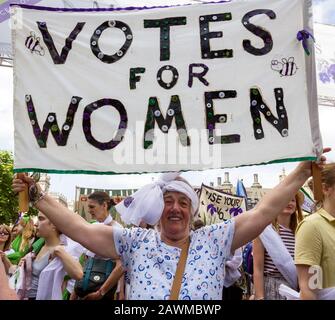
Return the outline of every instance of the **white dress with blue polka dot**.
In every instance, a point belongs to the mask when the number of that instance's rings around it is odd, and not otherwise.
[[[113,229],[116,250],[120,256],[126,270],[126,282],[129,287],[128,300],[138,300],[169,299],[172,284],[181,251],[181,249],[168,245],[161,241],[159,233],[152,229],[133,228],[127,229]],[[234,219],[222,223],[203,227],[191,233],[191,241],[179,296],[179,300],[221,300],[222,296],[223,281],[225,274],[225,263],[230,254],[232,241],[234,233]]]

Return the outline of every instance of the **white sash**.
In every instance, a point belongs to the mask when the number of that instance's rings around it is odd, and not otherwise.
[[[272,260],[276,267],[290,285],[292,289],[297,289],[298,285],[296,267],[292,258],[279,235],[275,230],[271,224],[264,229],[265,230],[261,233],[260,238],[265,248]]]
[[[243,261],[242,254],[242,248],[240,248],[235,251],[233,256],[231,256],[226,260],[225,269],[224,287],[229,287],[233,285],[241,276],[239,269]]]
[[[300,298],[300,293],[290,288],[283,284],[282,283],[279,287],[279,293],[287,298],[287,300],[299,300]],[[330,288],[316,290],[317,300],[335,300],[335,287]]]
[[[64,266],[61,259],[57,257],[55,257],[43,270],[40,275],[39,280],[37,293],[36,300],[62,300],[62,284],[64,280],[65,273]]]

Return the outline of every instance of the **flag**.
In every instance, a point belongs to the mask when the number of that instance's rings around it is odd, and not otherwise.
[[[243,197],[247,199],[247,193],[245,188],[243,184],[243,180],[238,179],[236,189],[236,195]]]
[[[246,190],[243,183],[243,180],[238,179],[236,189],[236,194],[237,196],[244,197],[245,199],[246,210],[248,210],[248,198]]]

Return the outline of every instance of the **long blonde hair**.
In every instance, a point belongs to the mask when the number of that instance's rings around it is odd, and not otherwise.
[[[32,219],[30,217],[29,220],[25,221],[25,219],[22,219],[20,222],[23,226],[22,234],[22,238],[19,250],[22,251],[24,251],[32,238],[34,237],[35,231],[34,223]]]
[[[298,224],[303,220],[303,216],[301,207],[303,200],[303,194],[299,192],[299,193],[295,195],[296,207],[295,213],[291,215],[290,220],[290,224],[289,226],[293,233],[295,234]],[[276,218],[272,223],[278,233],[279,231],[279,227],[278,218]]]

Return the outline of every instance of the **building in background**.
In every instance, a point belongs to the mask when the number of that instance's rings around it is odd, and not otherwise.
[[[63,194],[56,192],[49,192],[49,195],[55,199],[56,201],[60,203],[66,207],[68,207],[68,204],[67,199]]]
[[[41,187],[42,191],[47,192],[49,192],[50,186],[50,176],[46,173],[41,173],[40,176],[39,180],[39,184]]]
[[[51,196],[57,201],[66,207],[68,207],[68,202],[66,197],[62,194],[58,192],[51,192],[49,191],[51,183],[50,180],[51,180],[49,175],[46,173],[41,173],[40,176],[39,180],[39,184],[44,192],[46,192]]]
[[[103,189],[83,187],[76,186],[75,191],[74,211],[81,215],[85,220],[90,221],[91,217],[88,211],[88,196],[92,193],[96,191],[104,191],[113,199],[115,203],[122,201],[123,199],[137,191],[137,189]],[[112,207],[111,212],[113,217],[116,221],[121,223],[121,219],[114,209],[114,211]]]
[[[75,201],[68,201],[66,197],[60,193],[54,192],[49,192],[49,194],[59,202],[70,209],[70,210],[79,214],[88,221],[90,221],[91,217],[89,213],[87,204],[88,200],[88,195],[96,191],[103,191],[108,193],[115,203],[122,201],[123,199],[137,191],[137,189],[104,189],[92,188],[76,186],[75,191]],[[263,188],[259,181],[259,177],[257,173],[253,173],[254,179],[253,184],[249,187],[245,186],[247,194],[247,204],[249,209],[253,208],[271,188]],[[224,172],[224,178],[220,177],[217,177],[217,183],[210,182],[210,186],[223,192],[231,194],[236,194],[236,188],[230,180],[229,176],[229,172]],[[39,183],[44,191],[48,192],[50,185],[50,177],[46,174],[42,172]],[[306,181],[304,189],[312,199],[313,194]],[[119,215],[112,208],[111,213],[114,219],[121,223]],[[281,181],[287,176],[284,168],[281,175],[279,175],[278,180]],[[199,196],[200,186],[194,186],[194,188],[197,192]]]
[[[271,188],[263,188],[258,179],[258,173],[253,173],[254,179],[253,183],[250,187],[246,187],[247,197],[247,205],[249,209],[253,208]],[[217,177],[217,185],[215,186],[213,181],[210,185],[223,192],[231,194],[236,194],[236,189],[233,185],[229,180],[229,173],[225,171],[224,176],[224,181],[225,182],[221,183],[221,177]],[[313,193],[308,184],[308,181],[306,181],[303,187],[304,190],[308,195],[310,199],[313,199]],[[286,173],[284,167],[282,172],[279,176],[279,183],[286,177]],[[197,187],[196,186],[196,190],[201,188]]]
[[[75,201],[73,200],[69,200],[67,204],[68,204],[68,209],[74,212],[75,206]]]
[[[89,221],[91,218],[88,212],[87,202],[88,200],[88,195],[96,191],[104,191],[108,193],[111,198],[117,203],[138,190],[136,189],[99,189],[83,187],[76,186],[75,194],[74,211],[81,215],[85,219]],[[247,205],[249,209],[253,208],[271,188],[263,188],[259,181],[258,173],[253,173],[254,179],[253,184],[249,187],[245,187],[247,194]],[[217,177],[217,184],[210,182],[210,186],[223,192],[231,194],[236,194],[236,188],[231,182],[229,176],[229,172],[224,172],[224,179],[221,177]],[[113,218],[120,222],[121,222],[119,215],[115,212],[112,212]],[[280,182],[286,175],[284,168],[282,174],[278,177]],[[194,186],[195,191],[199,194],[201,186]]]

